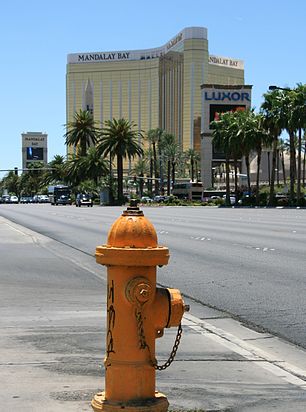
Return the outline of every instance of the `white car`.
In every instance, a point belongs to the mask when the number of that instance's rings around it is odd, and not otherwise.
[[[235,196],[230,196],[230,203],[231,205],[235,205],[236,201],[236,200]],[[226,200],[226,195],[223,195],[223,198],[225,202]]]
[[[18,197],[13,195],[14,196],[10,196],[10,201],[8,202],[15,204],[19,203],[19,201]]]
[[[142,203],[151,203],[152,201],[152,199],[151,198],[147,196],[143,196],[143,198],[142,196],[140,200],[141,202]]]
[[[38,201],[40,203],[49,203],[50,201],[49,196],[47,195],[40,195]]]

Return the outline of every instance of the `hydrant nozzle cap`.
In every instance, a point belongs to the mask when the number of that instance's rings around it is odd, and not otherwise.
[[[123,211],[122,216],[144,216],[143,211],[139,209],[139,208],[137,205],[137,200],[131,200],[130,203],[130,207],[129,205],[125,211]]]

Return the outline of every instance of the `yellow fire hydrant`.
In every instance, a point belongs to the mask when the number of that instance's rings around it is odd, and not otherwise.
[[[105,390],[96,394],[91,403],[94,411],[159,412],[167,412],[169,403],[165,395],[155,391],[155,369],[165,369],[172,361],[175,355],[182,331],[181,326],[181,321],[184,311],[189,309],[185,304],[178,289],[156,288],[156,265],[161,266],[167,264],[169,259],[169,249],[158,245],[156,232],[153,226],[137,206],[131,206],[116,220],[109,231],[107,244],[96,247],[96,262],[107,266],[107,320],[105,368]],[[174,347],[168,361],[162,366],[158,366],[155,357],[155,339],[163,336],[163,329],[178,325],[178,332]]]

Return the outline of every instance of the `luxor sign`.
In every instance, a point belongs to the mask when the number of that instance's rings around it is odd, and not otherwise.
[[[239,101],[242,102],[251,102],[251,96],[249,92],[244,91],[238,92],[240,91],[208,91],[204,92],[204,100],[209,101],[218,101],[235,102]]]

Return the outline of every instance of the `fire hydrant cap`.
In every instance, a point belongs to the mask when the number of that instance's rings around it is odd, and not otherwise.
[[[136,206],[132,206],[127,208],[122,214],[114,223],[109,231],[107,243],[108,244],[96,247],[96,262],[105,265],[128,266],[158,266],[167,265],[169,258],[169,251],[167,247],[159,246],[157,240],[157,235],[153,225],[148,219],[144,217],[143,212]]]
[[[113,224],[109,232],[108,237],[107,246],[115,247],[148,248],[153,248],[157,247],[157,235],[153,225],[144,215],[142,211],[137,207],[133,206],[127,208],[117,220]]]

